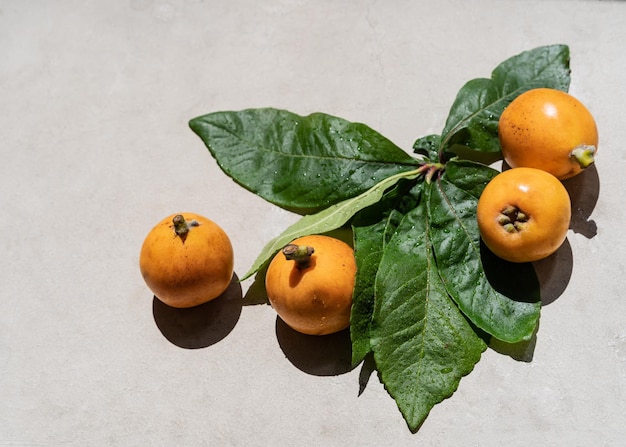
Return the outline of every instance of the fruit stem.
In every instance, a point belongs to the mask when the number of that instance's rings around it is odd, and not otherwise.
[[[200,225],[196,220],[192,220],[187,222],[181,214],[177,214],[179,215],[174,216],[172,220],[174,226],[174,230],[176,234],[184,240],[191,227]]]
[[[580,145],[574,148],[570,154],[570,157],[574,159],[583,169],[589,166],[594,163],[594,155],[597,148],[593,145]]]
[[[314,252],[314,248],[310,246],[299,245],[293,244],[288,244],[281,250],[287,260],[291,260],[295,261],[297,268],[301,270],[307,268],[310,264],[311,257]]]
[[[424,163],[417,171],[421,174],[423,174],[425,178],[426,184],[430,184],[434,177],[436,179],[443,171],[445,168],[445,164],[441,163]]]

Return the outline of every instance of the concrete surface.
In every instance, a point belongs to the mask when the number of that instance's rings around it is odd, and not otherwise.
[[[626,128],[624,121],[626,57],[626,3],[603,1],[413,1],[211,0],[42,1],[0,0],[0,95],[2,106],[0,182],[3,230],[0,235],[0,446],[522,446],[619,446],[626,435],[625,243],[622,235]],[[304,114],[319,111],[366,123],[409,151],[415,138],[440,131],[457,90],[469,79],[488,76],[497,63],[522,51],[555,42],[571,46],[572,91],[595,113],[602,139],[596,167],[568,187],[575,202],[573,228],[558,255],[538,265],[545,301],[537,339],[518,353],[493,345],[451,398],[436,406],[418,433],[411,435],[394,403],[376,378],[348,368],[349,344],[344,336],[316,342],[287,330],[267,305],[244,305],[263,299],[251,280],[233,286],[221,301],[194,312],[175,312],[154,301],[138,271],[138,251],[145,235],[159,219],[184,209],[211,216],[231,235],[236,253],[236,273],[242,276],[265,243],[297,218],[238,187],[221,172],[199,139],[187,128],[188,119],[212,111],[271,106]]]

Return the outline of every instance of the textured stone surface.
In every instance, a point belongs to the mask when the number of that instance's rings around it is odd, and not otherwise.
[[[270,1],[134,0],[110,2],[62,1],[0,1],[0,95],[3,111],[0,132],[0,208],[4,225],[0,244],[0,445],[49,446],[260,446],[499,445],[618,446],[626,434],[623,417],[626,412],[625,242],[622,233],[626,128],[623,124],[626,3],[599,1],[342,1],[282,0]],[[574,202],[573,228],[558,255],[538,264],[545,304],[537,337],[529,347],[492,346],[452,397],[435,407],[419,432],[411,435],[394,403],[374,375],[349,367],[349,343],[341,336],[322,341],[299,337],[279,322],[269,305],[240,305],[262,300],[262,290],[250,280],[234,285],[220,301],[193,312],[173,312],[153,300],[138,271],[138,253],[145,234],[160,219],[176,211],[195,211],[216,221],[231,235],[236,255],[236,273],[243,275],[265,243],[297,218],[247,192],[226,177],[187,125],[188,119],[212,111],[271,106],[306,114],[317,110],[367,124],[408,150],[418,136],[440,132],[457,90],[469,79],[488,76],[497,63],[522,51],[555,42],[571,46],[572,92],[594,112],[601,135],[596,168],[567,183]]]

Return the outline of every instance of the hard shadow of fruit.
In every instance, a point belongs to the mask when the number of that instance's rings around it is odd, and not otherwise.
[[[296,367],[302,371],[312,375],[321,376],[329,376],[340,375],[351,371],[351,344],[349,328],[333,334],[320,336],[306,335],[295,331],[277,316],[276,321],[276,334],[278,342],[287,359]]]
[[[233,330],[239,319],[242,309],[242,290],[238,278],[234,275],[228,288],[224,293],[215,299],[201,305],[189,308],[175,308],[165,304],[157,298],[153,297],[153,316],[157,326],[165,338],[178,347],[189,349],[195,349],[204,348],[215,344],[222,340]]]
[[[523,302],[536,302],[540,300],[540,291],[538,279],[531,263],[515,263],[503,260],[491,252],[481,239],[480,244],[480,254],[483,268],[487,279],[494,290],[507,297],[513,300]]]
[[[540,284],[542,306],[546,306],[550,304],[560,297],[565,291],[571,278],[573,270],[573,253],[568,239],[566,239],[559,249],[554,253],[546,258],[534,262],[533,265]]]
[[[572,215],[570,225],[571,230],[588,238],[593,238],[597,233],[597,225],[595,221],[590,219],[592,213],[597,203],[600,189],[600,182],[598,172],[594,163],[579,174],[562,182],[570,196],[572,208]]]
[[[481,240],[481,257],[487,278],[495,290],[512,299],[520,301],[529,301],[540,300],[542,307],[551,303],[561,296],[566,289],[572,275],[573,263],[571,247],[567,239],[559,249],[550,256],[539,261],[520,264],[508,262],[500,259],[487,249]],[[516,343],[508,343],[492,338],[488,341],[489,347],[495,351],[519,361],[528,362],[532,361],[537,340],[538,324],[530,339]]]

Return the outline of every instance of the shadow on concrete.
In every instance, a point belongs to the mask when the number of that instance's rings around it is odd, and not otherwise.
[[[540,285],[542,306],[549,305],[561,296],[566,289],[570,281],[573,269],[573,253],[568,239],[566,239],[559,249],[554,253],[548,257],[533,263]]]
[[[265,278],[267,270],[267,267],[266,267],[257,272],[252,283],[248,289],[243,299],[243,305],[246,306],[264,304],[269,305],[269,300],[265,288]]]
[[[157,326],[165,338],[175,345],[187,349],[196,349],[208,347],[222,340],[232,331],[239,319],[242,309],[242,290],[238,278],[234,275],[230,285],[224,293],[215,299],[201,305],[189,308],[176,308],[166,305],[157,298],[153,297],[153,316]]]
[[[287,359],[296,367],[306,373],[318,376],[329,376],[340,375],[351,371],[351,345],[349,328],[334,334],[319,336],[301,334],[290,327],[277,315],[276,322],[276,335],[280,346]]]
[[[595,221],[590,219],[592,213],[597,203],[600,189],[600,182],[598,173],[595,164],[589,167],[577,176],[564,180],[563,184],[567,190],[570,196],[572,207],[572,216],[569,229],[588,238],[594,237],[597,233],[597,225]]]

